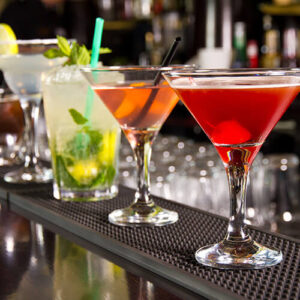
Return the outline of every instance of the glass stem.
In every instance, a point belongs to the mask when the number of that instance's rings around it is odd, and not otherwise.
[[[232,242],[237,242],[246,241],[250,239],[250,237],[245,231],[246,224],[245,223],[246,199],[245,200],[246,193],[248,173],[249,168],[248,164],[230,164],[225,167],[227,175],[229,185],[230,201],[230,215],[228,228],[227,233],[225,240]]]
[[[134,155],[136,160],[137,166],[137,190],[135,195],[135,199],[134,203],[138,203],[140,205],[148,205],[153,202],[150,197],[150,181],[149,170],[148,170],[150,162],[151,154],[152,150],[151,146],[152,144],[149,139],[145,139],[145,141],[136,144],[134,148]]]
[[[21,100],[21,105],[23,110],[25,122],[25,131],[24,138],[26,147],[25,162],[25,167],[28,168],[33,167],[37,165],[37,160],[39,156],[39,152],[38,145],[36,138],[36,132],[38,124],[39,108],[39,103],[35,100]]]

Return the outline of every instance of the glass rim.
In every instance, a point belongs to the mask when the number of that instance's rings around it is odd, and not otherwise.
[[[58,43],[58,39],[56,38],[49,38],[47,39],[31,39],[25,40],[27,39],[21,39],[13,41],[6,41],[4,40],[0,41],[0,45],[33,45],[31,46],[50,45],[56,44]],[[67,39],[68,43],[69,42],[75,41],[75,39]]]
[[[164,67],[157,65],[138,65],[118,66],[108,66],[96,67],[86,66],[80,67],[80,70],[85,73],[107,71],[142,71],[140,70],[149,71],[159,71],[164,72],[171,71],[175,69],[189,68],[193,66],[192,65],[174,64],[175,65],[162,66]]]
[[[271,69],[265,68],[245,68],[229,69],[231,68],[225,69],[202,69],[198,67],[192,67],[181,70],[172,70],[162,73],[168,77],[208,77],[206,78],[213,77],[229,77],[264,76],[300,76],[300,68],[269,68]]]

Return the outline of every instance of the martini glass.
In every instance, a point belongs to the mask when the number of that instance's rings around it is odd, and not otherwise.
[[[285,70],[199,70],[195,68],[190,70],[169,72],[164,74],[170,84],[174,89],[215,146],[224,164],[228,178],[230,198],[230,217],[226,236],[221,242],[201,248],[196,252],[196,258],[198,262],[204,265],[221,268],[240,268],[257,269],[275,265],[282,260],[282,251],[256,243],[246,231],[245,217],[246,205],[245,201],[246,185],[249,169],[256,155],[270,132],[299,92],[300,82],[299,71]]]
[[[109,221],[114,224],[119,225],[153,225],[160,226],[170,224],[176,222],[178,218],[178,213],[164,209],[155,204],[150,194],[149,186],[150,182],[148,170],[151,153],[151,146],[162,125],[178,101],[178,98],[176,94],[162,77],[161,72],[165,70],[171,70],[171,67],[150,67],[115,67],[99,68],[95,69],[91,68],[83,68],[82,70],[92,87],[119,123],[133,150],[137,166],[137,188],[133,202],[129,207],[113,211],[109,216]]]
[[[33,40],[18,40],[14,42],[0,42],[0,47],[14,46],[18,48],[18,53],[9,55],[0,55],[0,69],[3,71],[5,80],[11,90],[18,95],[24,113],[25,123],[25,129],[24,138],[26,145],[25,163],[22,167],[5,175],[4,180],[8,182],[18,183],[38,182],[36,183],[46,182],[52,179],[52,173],[50,169],[42,165],[39,159],[38,142],[36,138],[36,133],[41,97],[41,77],[43,73],[51,68],[64,62],[65,58],[54,59],[50,60],[45,58],[42,54],[48,49],[57,45],[57,39],[46,39],[40,40],[37,39]]]

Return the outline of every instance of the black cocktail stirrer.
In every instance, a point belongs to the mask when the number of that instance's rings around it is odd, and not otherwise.
[[[159,89],[152,89],[152,90],[148,99],[145,105],[140,112],[134,121],[132,122],[134,126],[140,122],[144,117],[150,108],[157,94]],[[176,37],[173,43],[163,61],[160,67],[165,67],[169,65],[172,60],[177,49],[178,45],[181,40],[181,37]],[[154,79],[154,86],[158,85],[161,78],[161,75],[162,71],[159,71],[156,75]]]

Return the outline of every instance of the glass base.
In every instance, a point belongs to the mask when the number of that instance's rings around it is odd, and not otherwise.
[[[223,269],[259,269],[272,266],[277,264],[281,262],[282,258],[282,252],[274,248],[261,245],[250,239],[242,242],[233,242],[224,240],[217,244],[213,245],[209,245],[201,248],[196,252],[195,256],[197,261],[201,264],[212,267]]]
[[[150,206],[144,206],[141,210],[141,207],[136,208],[133,203],[132,206],[122,209],[116,210],[109,214],[109,222],[116,225],[123,226],[162,226],[174,223],[178,220],[178,216],[177,212],[167,210],[160,207],[154,204]]]
[[[52,174],[52,169],[50,168],[37,166],[31,167],[26,167],[24,166],[14,171],[8,173],[4,175],[4,180],[9,183],[28,183],[32,182],[33,183],[46,183],[51,181],[53,177]]]
[[[58,187],[56,183],[54,183],[53,186],[53,196],[58,200],[73,202],[93,202],[102,200],[106,200],[114,198],[118,193],[118,187],[117,185],[113,185],[109,187],[101,189],[89,190],[77,190],[63,189]]]

